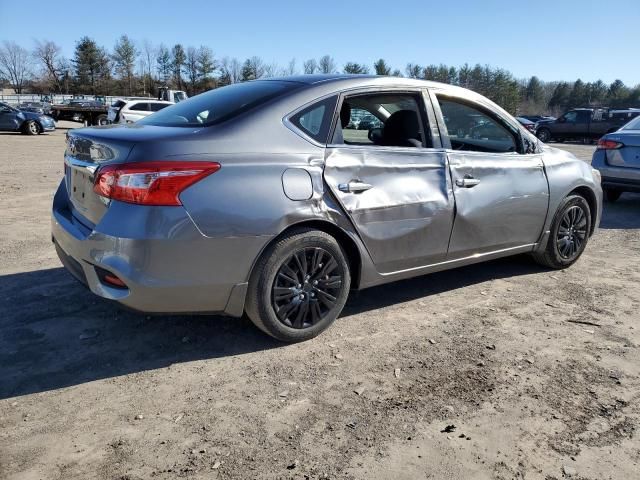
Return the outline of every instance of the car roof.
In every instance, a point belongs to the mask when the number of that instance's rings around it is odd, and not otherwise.
[[[459,87],[437,82],[418,79],[401,77],[372,75],[350,74],[307,74],[282,77],[273,77],[257,81],[285,81],[302,83],[310,85],[333,83],[338,83],[356,86],[365,86],[369,85],[376,86],[389,86],[400,85],[418,87],[451,88],[465,90]]]

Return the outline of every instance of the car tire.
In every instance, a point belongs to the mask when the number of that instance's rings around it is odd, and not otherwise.
[[[570,195],[563,200],[556,212],[544,250],[533,254],[534,259],[541,265],[555,269],[562,269],[568,267],[577,261],[588,243],[592,220],[589,205],[585,198],[579,195]]]
[[[105,125],[109,124],[107,115],[102,114],[97,116],[94,122],[94,125],[99,126]]]
[[[22,129],[22,133],[26,135],[36,135],[42,132],[42,130],[36,121],[32,120],[28,120],[23,124]]]
[[[544,143],[548,142],[552,139],[550,130],[546,128],[539,128],[536,134],[539,140],[540,140]]]
[[[350,287],[350,272],[347,257],[335,238],[324,232],[312,229],[299,229],[291,232],[269,247],[261,256],[254,268],[249,282],[245,311],[254,324],[264,332],[283,342],[299,342],[313,338],[328,328],[340,314],[346,302]]]
[[[617,189],[608,188],[604,188],[604,196],[607,202],[615,203],[620,197],[622,193],[622,191]]]

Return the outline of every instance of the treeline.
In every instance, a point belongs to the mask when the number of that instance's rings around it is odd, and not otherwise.
[[[10,86],[17,94],[22,92],[140,96],[155,95],[158,86],[169,86],[175,89],[184,90],[191,96],[210,89],[234,83],[268,77],[320,73],[343,73],[403,76],[438,81],[468,88],[486,96],[514,114],[558,114],[569,108],[584,106],[640,107],[640,84],[629,88],[619,79],[608,85],[600,80],[586,83],[579,79],[574,82],[545,82],[534,76],[528,79],[517,79],[507,70],[482,65],[454,67],[445,65],[423,65],[408,63],[403,71],[392,67],[382,58],[371,66],[351,61],[340,67],[330,55],[304,61],[299,65],[294,58],[285,66],[267,62],[255,55],[244,60],[227,57],[217,57],[209,46],[157,45],[145,40],[137,43],[126,35],[122,35],[110,50],[98,44],[89,37],[83,37],[76,44],[72,58],[65,57],[60,46],[52,41],[36,41],[31,51],[11,41],[4,41],[0,48],[0,85]]]

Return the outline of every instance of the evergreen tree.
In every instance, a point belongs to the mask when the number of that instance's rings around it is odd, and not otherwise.
[[[176,85],[179,90],[183,90],[183,81],[182,76],[183,68],[185,64],[186,60],[186,56],[184,48],[181,44],[176,44],[173,48],[171,61],[172,71]]]
[[[133,43],[128,37],[127,35],[122,35],[115,45],[112,57],[116,74],[120,77],[120,79],[126,82],[128,95],[133,95],[133,83],[135,62],[138,55],[138,52]]]
[[[108,56],[105,50],[97,45],[95,41],[86,36],[81,38],[76,45],[74,57],[72,61],[75,72],[75,78],[77,83],[78,89],[81,93],[90,93],[94,94],[107,92],[99,92],[99,86],[102,80],[109,78],[109,72],[110,68]]]
[[[384,59],[381,58],[374,63],[374,67],[375,73],[376,75],[387,76],[391,74],[391,69],[386,63]]]
[[[197,73],[202,82],[203,88],[205,90],[212,88],[212,76],[217,68],[213,52],[209,47],[202,46],[197,50],[196,63]]]
[[[368,66],[365,65],[352,62],[348,62],[345,66],[344,69],[344,73],[347,74],[368,74],[369,70]]]
[[[172,67],[171,56],[169,51],[167,47],[161,44],[158,49],[158,55],[156,59],[157,65],[158,75],[163,84],[167,87],[172,71]]]
[[[242,67],[242,81],[256,80],[264,76],[265,72],[264,62],[257,56],[253,56],[245,61]]]
[[[544,98],[544,90],[540,81],[537,76],[532,76],[529,80],[526,87],[525,94],[525,99],[534,104],[537,104],[542,102]]]

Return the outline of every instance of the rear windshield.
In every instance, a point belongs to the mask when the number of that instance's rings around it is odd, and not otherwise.
[[[159,126],[183,126],[187,127],[200,126],[207,126],[223,122],[268,101],[301,87],[300,83],[284,81],[254,81],[245,83],[240,83],[212,90],[183,101],[160,111],[136,123]]]
[[[638,116],[629,122],[620,129],[622,130],[640,130],[640,116]]]

